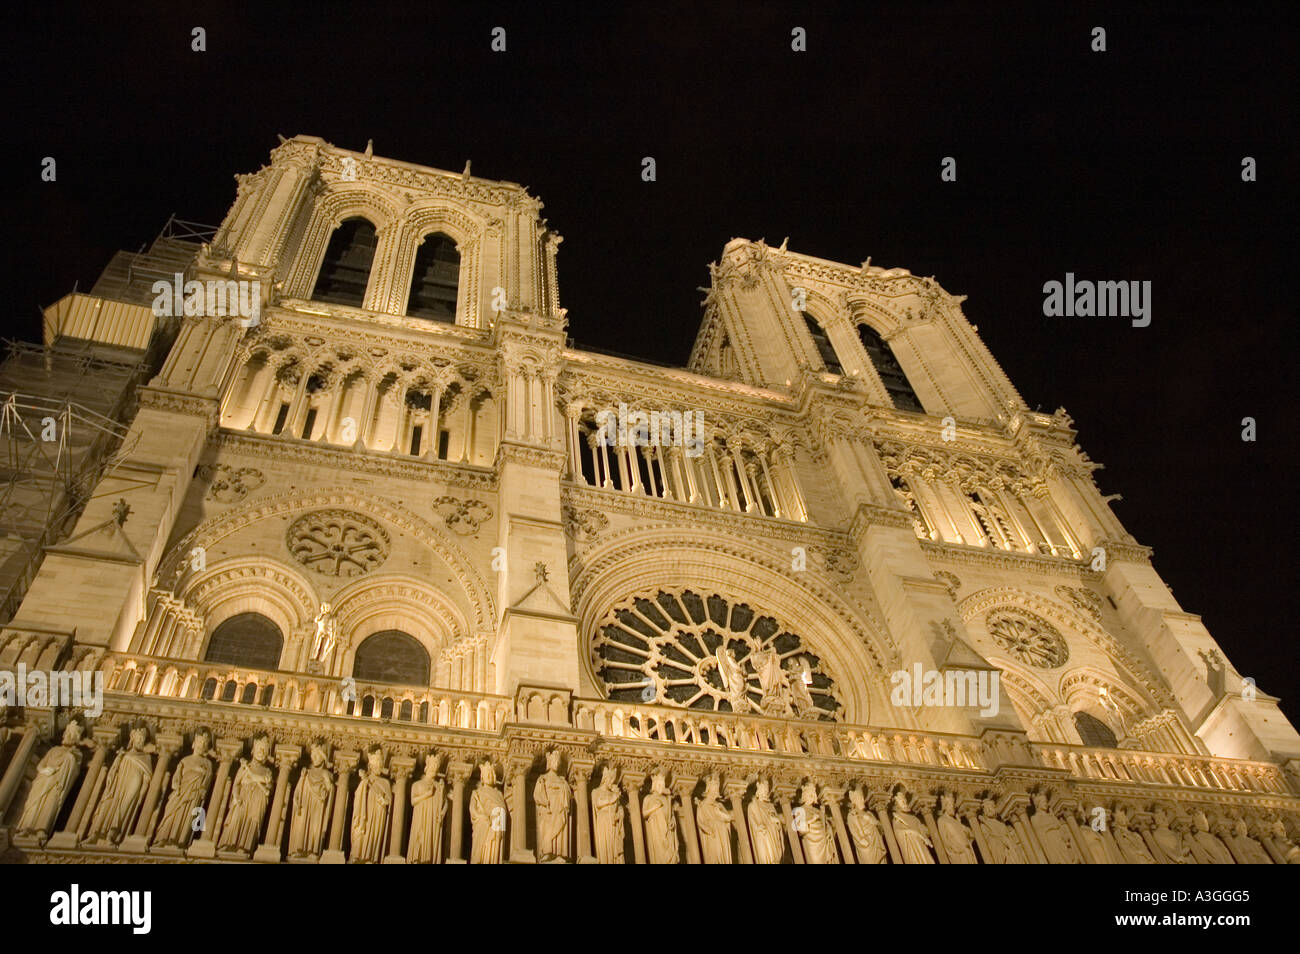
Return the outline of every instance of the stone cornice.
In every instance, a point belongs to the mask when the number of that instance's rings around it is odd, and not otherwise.
[[[1090,582],[1099,582],[1103,575],[1091,571],[1086,562],[1042,555],[1005,551],[991,547],[986,548],[924,540],[918,540],[922,550],[931,561],[942,564],[960,564],[989,567],[1010,572],[1030,572],[1041,575],[1063,577]]]
[[[217,423],[220,403],[216,397],[205,397],[196,395],[190,392],[178,391],[154,385],[138,388],[138,408],[146,408],[204,418],[210,427],[215,427]]]

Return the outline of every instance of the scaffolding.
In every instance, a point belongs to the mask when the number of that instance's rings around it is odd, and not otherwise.
[[[144,363],[140,358],[124,361],[97,356],[90,346],[43,348],[23,342],[7,342],[8,354],[0,369],[0,624],[10,622],[38,569],[46,548],[66,538],[102,478],[118,467],[134,447],[128,428],[120,422],[126,418]]]

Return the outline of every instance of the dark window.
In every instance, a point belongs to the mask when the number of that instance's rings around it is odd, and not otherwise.
[[[842,374],[843,370],[830,339],[818,321],[807,313],[801,313],[824,366],[826,370],[836,374]]]
[[[354,677],[361,681],[425,686],[429,684],[430,661],[427,653],[417,640],[405,633],[393,629],[372,635],[363,641],[356,651],[353,670]]]
[[[864,324],[858,327],[859,337],[872,363],[896,408],[910,411],[925,412],[921,404],[890,347],[875,330]]]
[[[304,424],[302,434],[302,439],[311,439],[317,416],[317,409],[311,408],[308,412]]]
[[[1104,723],[1086,712],[1079,712],[1074,714],[1074,723],[1085,747],[1118,748],[1117,740],[1112,730]]]
[[[212,700],[215,696],[218,683],[216,679],[211,677],[206,679],[202,689],[200,698],[203,700]]]
[[[449,438],[449,431],[441,430],[438,436],[438,449],[437,454],[438,458],[444,460],[448,458]]]
[[[421,451],[422,436],[423,430],[421,425],[414,425],[412,433],[410,452],[411,456],[419,456]]]
[[[274,669],[278,667],[283,641],[281,632],[272,621],[257,613],[244,613],[230,618],[220,624],[213,633],[206,650],[205,661],[227,663],[254,669]]]
[[[350,218],[341,223],[331,236],[312,295],[315,300],[359,307],[363,304],[368,279],[377,244],[375,227],[364,218]]]
[[[436,233],[425,237],[417,252],[406,311],[407,315],[445,322],[454,322],[460,266],[460,256],[454,241],[444,234]]]
[[[285,425],[290,407],[288,403],[282,403],[278,412],[273,428],[273,434],[277,435],[281,433]]]
[[[401,702],[399,709],[399,719],[402,721],[411,721],[413,712],[413,704],[412,700],[406,699]]]
[[[240,697],[240,702],[247,705],[252,704],[256,701],[257,687],[256,683],[249,683],[245,685]]]

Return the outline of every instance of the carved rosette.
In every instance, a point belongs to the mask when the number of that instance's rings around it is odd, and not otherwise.
[[[347,578],[360,576],[380,566],[391,552],[388,533],[375,521],[359,513],[340,510],[321,510],[303,515],[291,524],[286,533],[286,546],[295,559],[310,570],[325,576]]]

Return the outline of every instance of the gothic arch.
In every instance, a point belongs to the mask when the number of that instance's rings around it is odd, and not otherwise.
[[[404,316],[418,247],[431,234],[441,231],[455,242],[460,255],[455,324],[478,328],[478,298],[482,240],[488,229],[488,220],[464,204],[442,199],[432,199],[415,203],[403,212],[396,226],[397,240],[386,269],[391,279],[386,312]]]
[[[178,589],[177,596],[193,608],[205,620],[203,643],[194,649],[200,658],[215,628],[227,619],[245,612],[257,612],[272,620],[280,628],[285,640],[282,658],[292,660],[299,634],[315,616],[318,599],[314,589],[302,574],[285,564],[267,557],[246,557],[223,560],[190,578]]]
[[[1110,678],[1129,681],[1130,689],[1145,697],[1145,704],[1157,708],[1174,708],[1172,696],[1149,667],[1089,617],[1057,601],[1024,591],[1014,586],[1005,585],[985,588],[959,601],[958,608],[965,623],[980,618],[988,611],[1000,606],[1019,607],[1041,616],[1059,627],[1066,636],[1082,638],[1110,660],[1116,671]],[[1061,678],[1066,678],[1081,667],[1067,662]]]
[[[395,527],[402,534],[426,546],[445,563],[454,576],[461,594],[472,608],[472,628],[476,631],[493,630],[495,617],[494,599],[489,589],[467,554],[432,523],[403,506],[375,496],[360,494],[350,488],[322,488],[311,492],[290,492],[256,499],[233,507],[203,522],[174,545],[159,564],[157,576],[168,587],[183,577],[187,565],[186,558],[194,547],[200,546],[210,551],[219,541],[262,520],[318,509],[344,508],[356,511]]]
[[[382,259],[386,247],[393,237],[391,226],[400,217],[394,197],[369,185],[358,183],[336,184],[315,202],[298,248],[293,267],[285,284],[286,297],[305,299],[309,297],[331,234],[347,218],[357,216],[365,218],[373,224],[377,232],[379,244],[372,264],[366,301],[371,302],[384,277]]]
[[[589,644],[594,628],[612,606],[624,599],[670,585],[688,586],[705,596],[714,591],[730,600],[748,602],[756,612],[772,615],[798,633],[824,658],[824,668],[837,686],[846,722],[867,724],[872,711],[888,712],[886,692],[890,655],[880,627],[840,597],[835,584],[814,569],[792,572],[789,552],[770,550],[720,532],[711,534],[706,542],[683,542],[679,528],[640,528],[616,535],[572,561],[573,579],[572,592],[578,624],[579,651],[589,692],[602,686],[592,666]]]
[[[463,613],[449,598],[427,583],[414,577],[386,575],[372,579],[366,578],[351,584],[336,594],[334,608],[341,639],[334,665],[339,675],[350,674],[357,647],[371,634],[388,630],[400,630],[415,638],[434,661],[446,647],[469,637],[469,625]]]

